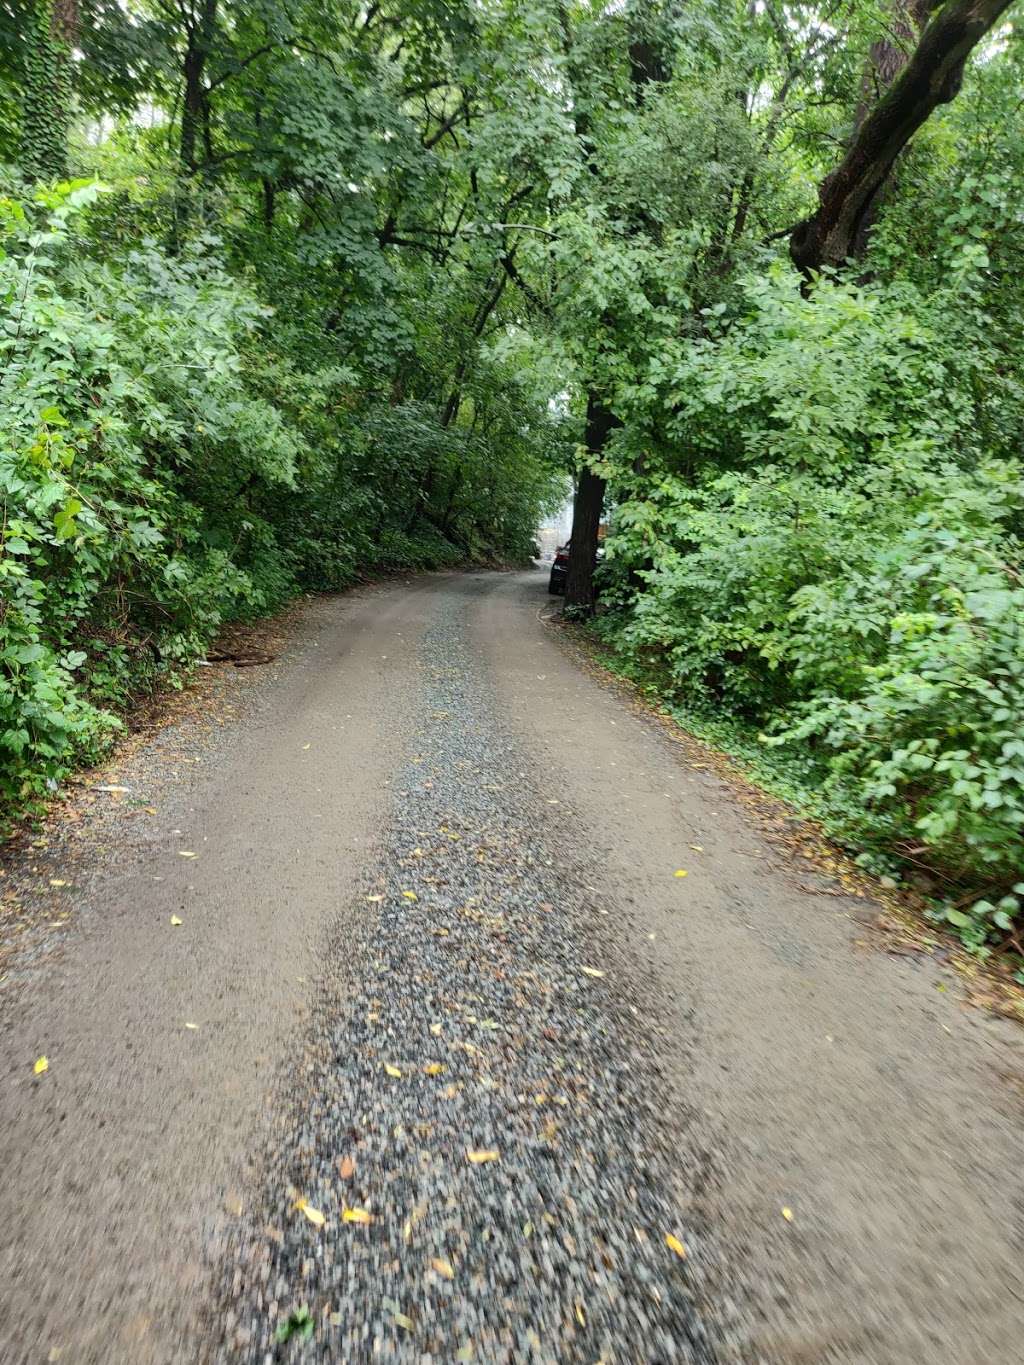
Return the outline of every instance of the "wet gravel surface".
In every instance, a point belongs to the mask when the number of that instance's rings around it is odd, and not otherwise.
[[[696,1229],[686,1226],[670,1192],[687,1160],[672,1129],[657,1057],[655,1004],[635,987],[629,953],[620,947],[616,908],[603,899],[570,814],[500,726],[489,684],[466,649],[465,601],[452,597],[422,640],[418,680],[394,704],[416,709],[416,748],[394,781],[397,789],[358,941],[339,930],[325,950],[309,1031],[279,1085],[255,1188],[218,1265],[213,1358],[219,1362],[332,1361],[711,1362],[720,1359],[700,1283],[709,1253]]]

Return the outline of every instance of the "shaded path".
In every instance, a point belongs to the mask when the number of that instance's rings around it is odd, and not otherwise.
[[[972,1365],[1014,1359],[1021,1335],[1021,1042],[1013,1029],[961,1008],[931,967],[855,952],[856,905],[804,894],[718,778],[690,766],[657,730],[580,671],[537,617],[547,600],[541,575],[446,575],[314,605],[295,654],[215,747],[186,731],[172,737],[205,761],[185,782],[163,786],[153,752],[139,759],[159,829],[115,844],[76,881],[85,909],[67,948],[9,1003],[4,1041],[1,1360],[147,1361],[398,1360],[871,1362]],[[303,1303],[315,1314],[314,1339],[275,1350],[270,1339],[283,1316]],[[33,1082],[30,1061],[45,1050],[52,1070]],[[294,1207],[300,1197],[328,1220],[322,1228]],[[366,1210],[372,1223],[344,1222],[344,1206]],[[669,1232],[687,1246],[685,1261],[665,1243]]]

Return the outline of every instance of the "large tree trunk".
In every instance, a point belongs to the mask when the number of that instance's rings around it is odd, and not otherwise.
[[[582,468],[574,504],[570,552],[564,605],[575,617],[592,615],[595,607],[594,574],[606,481],[591,469],[588,461]],[[590,460],[600,457],[610,432],[619,424],[613,415],[592,392],[588,397],[585,439],[587,453]]]
[[[841,163],[821,184],[818,210],[794,230],[789,243],[793,261],[807,277],[825,266],[838,267],[855,255],[876,196],[901,151],[938,105],[952,101],[960,87],[965,61],[974,48],[1007,9],[1013,0],[947,0],[926,28],[909,62],[861,123]]]

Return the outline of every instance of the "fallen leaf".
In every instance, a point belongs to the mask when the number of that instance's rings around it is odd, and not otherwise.
[[[101,785],[97,785],[94,790],[110,793],[126,793],[130,791],[130,787],[114,784],[105,784]]]
[[[34,1065],[34,1074],[39,1075],[47,1071],[49,1066],[48,1059],[44,1054],[38,1058]]]
[[[440,1023],[435,1023],[430,1025],[430,1031],[432,1035],[437,1036],[441,1035],[443,1025]]]
[[[435,1076],[442,1073],[444,1069],[443,1064],[438,1063],[430,1063],[424,1066],[424,1072],[429,1076]]]
[[[378,894],[376,895],[368,895],[366,898],[367,901],[373,903],[378,903],[384,900],[383,895]]]
[[[695,851],[701,852],[705,851],[702,845],[694,843],[695,844],[690,844],[690,848]]]
[[[784,1219],[791,1222],[794,1216],[792,1210],[785,1206],[781,1211]]]
[[[373,1221],[372,1215],[364,1209],[360,1208],[344,1208],[342,1216],[344,1222],[366,1225]]]
[[[340,1177],[346,1180],[350,1179],[355,1173],[355,1163],[353,1158],[349,1155],[338,1158],[338,1168]]]
[[[402,890],[402,896],[411,901],[417,901],[418,899],[416,893],[410,890]]]
[[[67,885],[67,881],[62,879],[51,879],[49,883],[50,887],[59,888]]]
[[[577,1301],[575,1308],[575,1316],[580,1325],[585,1327],[586,1323],[585,1316],[582,1304]]]
[[[194,858],[198,855],[192,851],[183,850],[179,850],[179,856],[186,858]]]
[[[681,869],[677,869],[673,875],[677,878],[685,878],[688,874],[687,870]]]
[[[173,926],[180,926],[183,922],[181,918],[173,914],[170,918],[170,924]]]
[[[605,971],[586,966],[585,966],[580,970],[585,974],[591,977],[598,978],[602,978],[606,975]]]
[[[432,1268],[446,1279],[453,1280],[455,1276],[455,1272],[450,1262],[441,1258],[433,1258],[431,1261]]]
[[[670,1233],[665,1236],[666,1245],[678,1256],[682,1259],[686,1259],[687,1255],[686,1248],[678,1238]]]
[[[304,1198],[300,1198],[294,1205],[295,1210],[302,1212],[307,1219],[317,1227],[323,1227],[326,1222],[325,1215],[319,1210],[309,1204]]]
[[[471,1361],[473,1357],[474,1351],[472,1345],[467,1344],[460,1348],[456,1354],[455,1358],[460,1364]]]
[[[486,1150],[467,1150],[467,1156],[469,1161],[474,1164],[481,1164],[501,1159],[498,1151],[493,1149]]]
[[[311,748],[311,745],[312,744],[308,743],[302,746],[304,752]]]
[[[394,1320],[397,1325],[408,1331],[412,1331],[414,1325],[411,1319],[403,1313],[396,1311],[393,1315]]]
[[[193,1022],[186,1022],[184,1026],[187,1030],[193,1031],[197,1031],[199,1026]]]
[[[389,1064],[384,1064],[384,1069],[388,1075],[394,1078],[401,1078],[402,1074],[401,1070],[398,1068]]]

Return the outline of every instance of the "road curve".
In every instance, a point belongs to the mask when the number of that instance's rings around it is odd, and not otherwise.
[[[861,949],[865,903],[819,888],[763,835],[729,786],[580,667],[548,623],[542,575],[442,574],[310,604],[289,654],[256,685],[238,717],[217,728],[186,719],[122,762],[117,775],[132,797],[106,809],[65,877],[75,925],[57,952],[12,974],[3,1006],[0,1362],[395,1361],[877,1362],[881,1365],[978,1365],[1016,1359],[1024,1321],[1020,1266],[1024,1212],[1021,1039],[1011,1027],[968,1009],[932,966]]]

